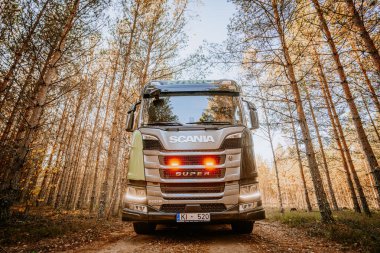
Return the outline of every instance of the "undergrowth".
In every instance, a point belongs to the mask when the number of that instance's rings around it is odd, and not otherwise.
[[[323,237],[342,244],[357,248],[361,248],[368,252],[380,252],[380,213],[373,213],[372,217],[368,217],[363,214],[358,214],[351,211],[342,211],[334,212],[333,215],[335,220],[335,224],[325,224],[321,222],[320,212],[305,212],[301,211],[291,212],[286,212],[283,214],[273,211],[269,211],[267,214],[269,220],[274,220],[288,225],[291,227],[304,228],[309,235],[319,237]]]

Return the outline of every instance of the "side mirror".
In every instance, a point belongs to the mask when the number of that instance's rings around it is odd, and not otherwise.
[[[132,105],[128,112],[126,126],[126,131],[131,132],[133,132],[134,128],[135,115],[136,107],[142,102],[140,101],[139,101]]]
[[[128,132],[133,132],[134,115],[134,111],[133,110],[129,110],[131,111],[128,111],[127,119],[126,130]]]
[[[259,127],[259,122],[257,110],[254,106],[249,103],[250,106],[249,107],[251,121],[251,125],[252,123],[251,129],[258,129]]]
[[[244,110],[246,115],[247,127],[252,130],[260,128],[259,127],[259,122],[257,110],[253,103],[243,100]],[[249,114],[249,118],[248,116]]]

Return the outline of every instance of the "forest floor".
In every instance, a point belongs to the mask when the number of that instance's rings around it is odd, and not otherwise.
[[[334,225],[324,225],[319,222],[318,213],[292,212],[281,215],[270,211],[267,220],[256,222],[253,233],[249,235],[234,235],[228,225],[211,225],[172,227],[166,226],[158,226],[158,231],[152,235],[136,235],[130,223],[124,223],[117,219],[112,219],[108,221],[100,221],[79,212],[56,212],[43,210],[44,215],[37,215],[37,213],[30,213],[28,217],[18,218],[0,227],[0,252],[122,252],[237,252],[359,252],[380,252],[380,217],[378,213],[371,218],[356,215],[351,212],[340,212],[334,215],[338,222]]]

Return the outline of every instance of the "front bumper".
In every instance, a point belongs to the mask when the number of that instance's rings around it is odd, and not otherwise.
[[[258,207],[248,212],[241,213],[238,211],[210,212],[210,223],[230,223],[235,221],[246,220],[252,221],[265,219],[265,212],[262,207]],[[122,214],[122,221],[136,221],[158,223],[176,223],[176,213],[169,213],[156,211],[152,212],[144,213],[137,212],[127,209],[123,209]]]

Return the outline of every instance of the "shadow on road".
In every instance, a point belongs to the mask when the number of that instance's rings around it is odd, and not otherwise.
[[[185,242],[198,241],[198,242],[205,241],[219,240],[234,241],[234,240],[241,241],[245,239],[253,241],[252,240],[255,236],[253,231],[253,234],[243,235],[237,234],[232,231],[230,225],[226,225],[198,224],[182,224],[173,226],[165,225],[158,225],[155,233],[148,236],[152,239],[166,239]]]

